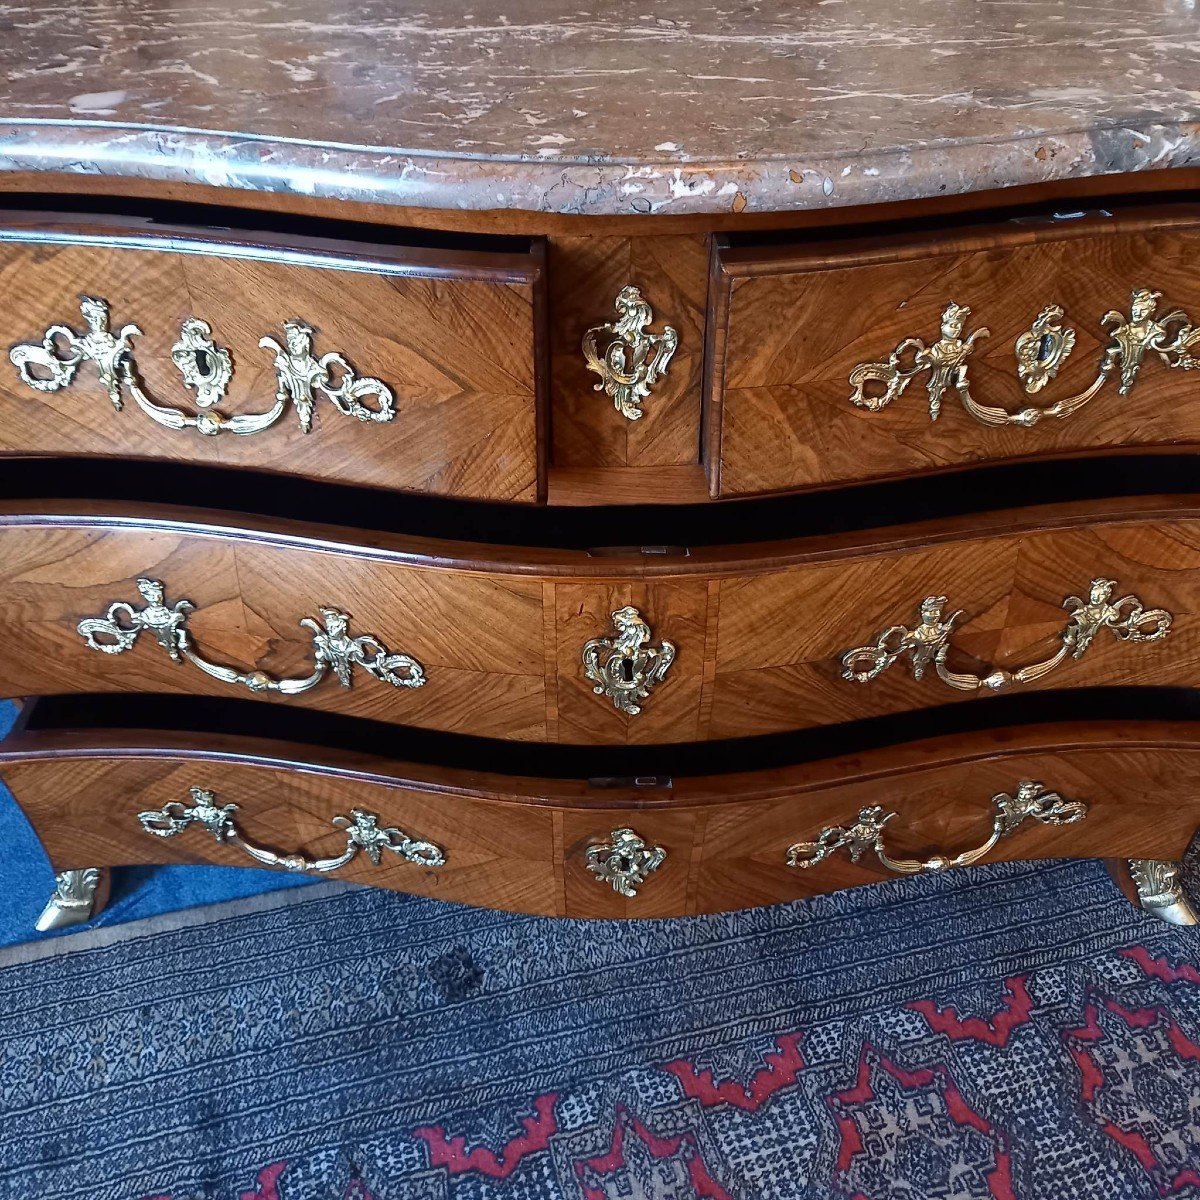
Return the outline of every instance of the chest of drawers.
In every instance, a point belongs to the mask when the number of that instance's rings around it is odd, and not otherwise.
[[[572,159],[565,134],[530,145],[517,120],[442,111],[436,143],[396,152],[397,129],[433,129],[428,94],[364,95],[334,68],[326,98],[260,81],[255,108],[228,76],[159,110],[133,87],[114,123],[61,115],[76,102],[12,75],[0,184],[0,696],[26,701],[0,770],[62,874],[47,924],[87,916],[103,867],[150,862],[258,863],[538,914],[629,918],[714,912],[991,858],[1090,855],[1135,862],[1124,884],[1173,920],[1192,919],[1174,869],[1200,820],[1189,797],[1200,765],[1200,515],[1192,457],[1200,447],[1200,189],[1190,124],[1170,135],[1130,116],[1127,78],[1098,86],[1093,132],[1121,114],[1137,145],[1089,158],[1072,139],[1078,114],[1054,113],[1034,146],[1007,100],[995,98],[986,186],[961,184],[981,152],[979,131],[926,118],[922,144],[861,153],[834,169],[824,137],[861,138],[843,119],[768,122],[780,145],[763,150],[745,80],[719,102],[727,133],[701,154],[714,126],[687,114],[698,148],[646,138],[618,98],[567,106],[598,148]],[[495,95],[498,50],[463,62],[463,94]],[[382,64],[378,34],[348,22],[360,62]],[[680,98],[665,84],[654,97],[677,116]],[[181,30],[177,53],[209,53]]]

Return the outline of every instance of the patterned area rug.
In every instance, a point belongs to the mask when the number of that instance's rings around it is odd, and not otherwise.
[[[45,1200],[819,1200],[1119,1200],[1200,1195],[1200,937],[1144,918],[1119,895],[1098,862],[1008,865],[890,883],[790,906],[688,921],[609,924],[530,919],[327,884],[0,952],[0,1197]]]

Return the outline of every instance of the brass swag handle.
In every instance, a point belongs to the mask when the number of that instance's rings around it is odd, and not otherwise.
[[[1028,819],[1051,826],[1074,824],[1087,816],[1088,806],[1083,801],[1064,800],[1058,793],[1047,791],[1040,782],[1021,781],[1014,795],[999,793],[992,797],[994,816],[991,836],[981,845],[953,856],[937,855],[925,860],[891,858],[884,846],[885,825],[899,814],[876,806],[862,808],[855,823],[848,827],[834,826],[823,828],[814,842],[798,842],[789,847],[786,858],[788,866],[804,869],[814,867],[842,849],[846,849],[852,862],[857,862],[865,852],[873,852],[887,871],[904,875],[943,871],[950,868],[970,865],[981,860],[1004,838],[1013,833]]]
[[[949,637],[957,620],[963,615],[961,609],[943,618],[946,596],[927,596],[920,605],[920,621],[913,629],[899,624],[881,631],[874,643],[849,650],[842,655],[843,678],[852,682],[869,683],[902,656],[908,656],[914,678],[920,681],[931,662],[940,680],[957,690],[970,691],[986,688],[995,691],[1038,680],[1070,657],[1078,661],[1089,648],[1100,629],[1107,628],[1121,641],[1142,643],[1158,641],[1168,634],[1173,616],[1163,609],[1145,609],[1137,596],[1127,595],[1114,602],[1110,600],[1116,581],[1096,578],[1091,584],[1088,601],[1072,595],[1062,602],[1070,614],[1058,651],[1048,659],[1013,671],[997,668],[985,675],[951,671],[945,663],[950,650]]]
[[[953,388],[969,415],[984,426],[1033,426],[1047,418],[1065,418],[1095,397],[1113,375],[1119,373],[1118,395],[1125,396],[1131,392],[1146,354],[1155,352],[1168,368],[1186,370],[1200,368],[1200,331],[1181,309],[1158,318],[1156,312],[1161,293],[1138,287],[1132,292],[1130,317],[1111,309],[1099,322],[1109,329],[1110,343],[1103,353],[1097,377],[1084,391],[1043,408],[1030,406],[1011,413],[1002,408],[978,404],[971,395],[968,375],[969,359],[977,341],[990,335],[988,328],[979,328],[964,339],[963,332],[970,308],[951,301],[942,312],[939,340],[931,346],[912,336],[899,343],[885,362],[861,363],[850,374],[852,404],[876,412],[901,396],[914,376],[928,370],[927,388],[931,420],[938,420],[945,391]],[[1063,307],[1052,304],[1042,310],[1027,331],[1016,339],[1017,372],[1027,394],[1036,394],[1056,375],[1076,344],[1076,330],[1062,327]],[[882,388],[867,393],[872,383]]]
[[[210,324],[193,316],[183,320],[180,339],[170,353],[186,387],[195,393],[195,414],[157,403],[146,394],[137,370],[131,339],[143,333],[137,325],[125,324],[116,335],[110,332],[109,303],[103,299],[84,297],[79,305],[88,329],[82,334],[61,323],[48,327],[39,343],[18,344],[8,352],[22,382],[39,391],[52,393],[71,386],[80,363],[92,361],[116,411],[123,410],[125,393],[153,421],[170,429],[194,429],[207,437],[227,432],[246,436],[270,428],[280,419],[290,402],[295,408],[303,433],[311,432],[317,392],[329,400],[340,413],[365,421],[390,423],[395,417],[394,393],[377,378],[360,378],[342,355],[332,351],[317,359],[312,352],[313,329],[297,319],[283,322],[285,346],[266,336],[258,345],[273,352],[277,391],[272,408],[256,414],[226,415],[214,408],[224,397],[234,371],[230,351],[213,343]]]
[[[380,865],[383,850],[390,851],[417,865],[440,868],[446,861],[446,853],[434,843],[413,839],[401,830],[393,827],[379,828],[377,814],[353,808],[349,818],[339,815],[332,818],[332,824],[346,832],[345,850],[335,857],[312,859],[298,853],[282,854],[249,841],[238,828],[233,815],[239,808],[237,804],[217,805],[214,792],[193,786],[189,791],[191,806],[173,800],[160,810],[140,812],[137,818],[144,831],[158,837],[169,838],[180,834],[193,824],[201,825],[221,844],[234,844],[259,863],[292,871],[328,873],[347,865],[362,849],[374,865]]]
[[[664,376],[678,345],[678,333],[673,327],[665,325],[661,334],[650,334],[646,329],[654,319],[651,307],[644,299],[636,285],[623,287],[615,301],[618,320],[590,327],[583,336],[582,346],[587,368],[601,378],[594,391],[604,391],[613,401],[615,410],[632,422],[644,416],[641,403],[650,396],[650,388]]]
[[[290,696],[315,688],[332,668],[343,688],[350,688],[354,667],[360,667],[376,679],[398,688],[420,688],[427,681],[423,667],[409,655],[391,652],[371,634],[352,638],[348,632],[349,615],[332,608],[321,608],[322,621],[304,617],[299,624],[313,631],[314,668],[311,674],[303,678],[276,679],[259,670],[245,672],[209,661],[193,648],[186,622],[195,605],[185,598],[168,607],[162,581],[139,577],[136,587],[146,603],[140,610],[124,600],[111,603],[104,616],[81,620],[76,628],[90,649],[114,656],[132,649],[143,631],[149,631],[174,662],[188,661],[213,678],[257,692],[274,692]]]

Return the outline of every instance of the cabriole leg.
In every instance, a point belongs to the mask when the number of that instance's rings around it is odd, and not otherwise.
[[[1181,864],[1173,861],[1151,860],[1129,860],[1129,870],[1142,908],[1147,912],[1169,923],[1182,926],[1200,925],[1200,918],[1181,887]]]
[[[100,912],[107,901],[109,889],[109,873],[107,869],[85,868],[61,872],[57,877],[54,892],[36,923],[36,928],[40,933],[85,923]]]

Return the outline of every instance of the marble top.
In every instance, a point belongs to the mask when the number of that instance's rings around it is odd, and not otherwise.
[[[592,214],[714,213],[815,208],[920,197],[1122,171],[1200,165],[1200,13],[1194,0],[612,0],[599,5],[572,0],[181,0],[0,2],[0,169],[97,173],[438,208]]]

